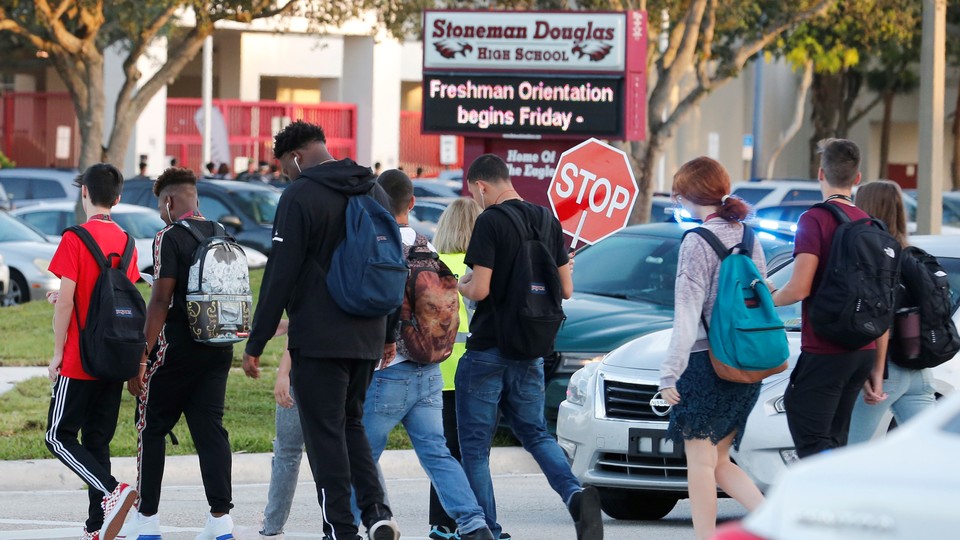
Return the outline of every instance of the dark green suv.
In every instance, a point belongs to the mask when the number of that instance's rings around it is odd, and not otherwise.
[[[629,227],[598,243],[582,250],[575,257],[573,297],[562,304],[567,317],[557,336],[555,353],[545,360],[546,391],[545,414],[549,429],[554,432],[559,405],[565,398],[566,389],[571,375],[590,361],[597,360],[608,352],[641,335],[672,326],[674,307],[674,289],[680,242],[684,232],[699,224],[667,222]],[[788,261],[792,254],[792,245],[761,231],[757,231],[765,252],[769,269]]]

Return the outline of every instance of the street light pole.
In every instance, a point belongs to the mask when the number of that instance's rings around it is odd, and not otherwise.
[[[658,49],[660,54],[663,55],[669,46],[669,33],[670,21],[668,9],[661,9],[661,29],[658,40]],[[666,165],[665,160],[665,150],[661,152],[658,167],[658,172],[657,191],[663,192],[665,188]],[[665,101],[661,113],[661,122],[666,122],[668,117],[668,107]]]
[[[921,71],[919,112],[918,191],[917,233],[922,234],[937,234],[941,233],[942,213],[942,196],[944,176],[943,158],[944,134],[945,52],[946,18],[946,0],[923,0],[922,28]]]
[[[212,96],[213,74],[213,35],[206,37],[203,43],[202,56],[202,107],[203,111],[202,156],[202,166],[211,161],[212,157]]]

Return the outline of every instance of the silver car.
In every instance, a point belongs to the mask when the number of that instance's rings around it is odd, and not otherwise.
[[[79,198],[80,188],[73,184],[80,171],[72,169],[34,168],[9,168],[0,170],[0,183],[4,188],[13,208],[18,208],[38,203],[42,201],[49,202],[65,201],[76,203]]]
[[[600,491],[603,511],[615,519],[660,519],[670,512],[678,500],[687,497],[686,462],[682,445],[675,445],[665,437],[671,408],[658,394],[660,364],[666,356],[672,330],[668,329],[641,337],[624,345],[575,373],[568,386],[567,398],[560,406],[557,428],[558,441],[572,463],[573,470],[582,483],[596,486]],[[730,455],[763,491],[768,489],[789,464],[797,460],[795,449],[787,426],[783,395],[789,381],[790,369],[763,381],[760,396],[750,416],[740,449]],[[949,275],[955,308],[954,321],[960,324],[960,310],[956,310],[960,294],[960,247],[952,237],[912,237],[910,242],[936,256]],[[789,361],[791,370],[800,354],[800,304],[779,308],[779,314],[787,327],[791,353]],[[936,392],[944,396],[960,387],[960,360],[956,358],[933,369]],[[791,263],[770,277],[777,288],[785,284],[792,272]]]
[[[46,292],[59,290],[60,280],[47,269],[56,249],[56,245],[50,242],[38,231],[16,218],[4,212],[0,212],[0,253],[9,268],[10,278],[9,291],[3,301],[6,306],[45,298]]]
[[[9,293],[10,285],[10,275],[9,268],[5,263],[1,254],[0,256],[0,306],[5,305],[7,294]]]

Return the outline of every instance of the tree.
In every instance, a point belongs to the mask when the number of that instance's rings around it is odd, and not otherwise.
[[[919,76],[908,67],[917,56],[917,50],[907,54],[902,54],[898,51],[892,53],[892,57],[887,57],[878,69],[873,69],[867,73],[868,87],[879,95],[883,106],[883,112],[879,158],[879,178],[890,178],[889,171],[889,151],[892,128],[892,116],[894,100],[897,95],[911,93],[919,87]]]
[[[358,12],[360,4],[333,0],[135,0],[0,0],[0,34],[12,35],[21,42],[45,53],[67,88],[77,112],[81,144],[79,164],[82,169],[100,160],[122,166],[130,136],[141,113],[158,91],[176,78],[182,70],[199,52],[205,38],[213,32],[215,24],[220,21],[245,22],[280,15],[302,14],[319,24],[336,22]],[[106,104],[104,72],[106,49],[119,46],[124,57],[122,64],[123,81],[115,105],[115,114],[112,126],[103,124]],[[167,59],[149,79],[144,82],[138,64],[156,38],[168,39]]]
[[[948,29],[947,48],[948,57],[955,65],[960,64],[960,2],[952,2],[948,7],[947,15]],[[960,77],[958,79],[956,103],[953,114],[952,129],[953,142],[951,168],[952,190],[960,190]]]

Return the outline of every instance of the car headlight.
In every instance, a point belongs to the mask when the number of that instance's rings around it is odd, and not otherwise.
[[[44,275],[51,278],[56,278],[56,275],[51,272],[48,268],[50,264],[50,260],[39,258],[32,260],[34,266]]]
[[[602,359],[604,353],[568,353],[562,352],[558,354],[559,358],[559,363],[556,371],[559,373],[572,373],[585,366],[591,363],[596,362]]]
[[[584,405],[589,395],[592,382],[593,383],[595,374],[599,365],[598,363],[592,363],[574,373],[567,386],[566,399],[569,403],[576,405]]]

